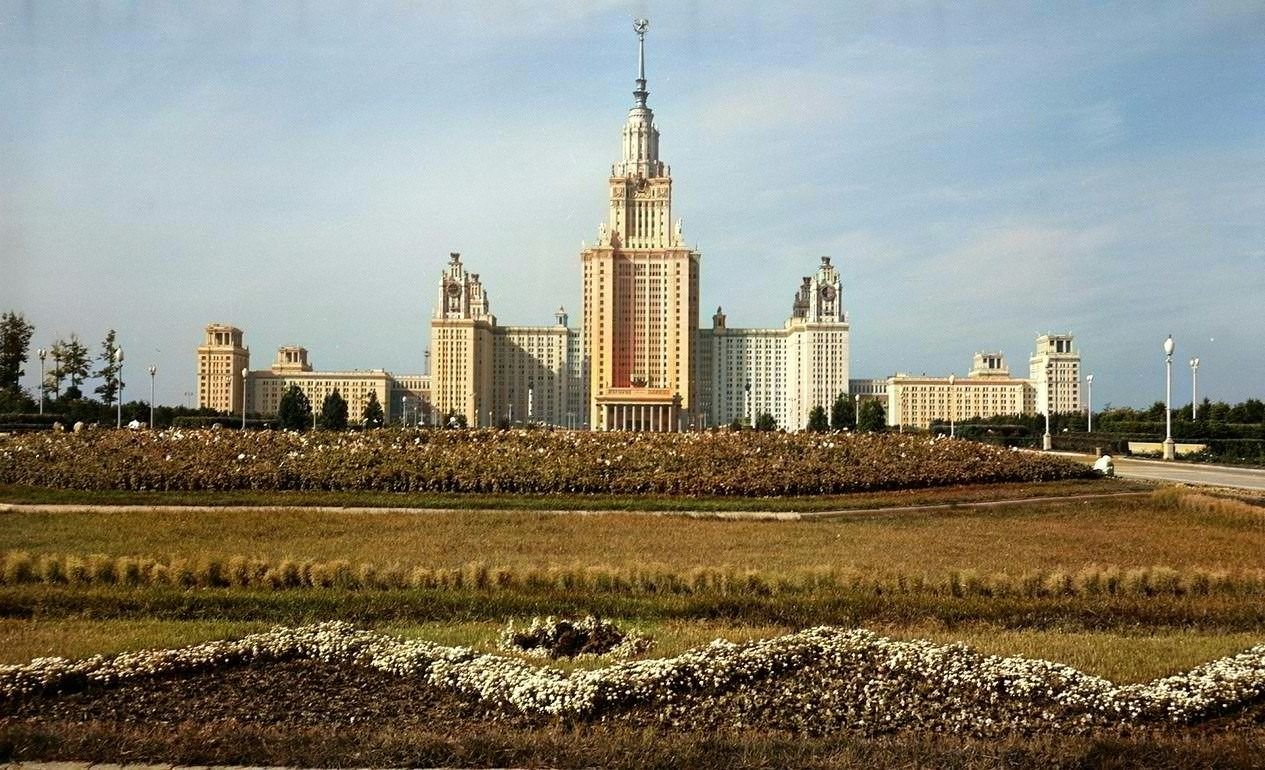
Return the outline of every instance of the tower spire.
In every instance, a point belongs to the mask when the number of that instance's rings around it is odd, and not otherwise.
[[[634,19],[633,27],[638,37],[639,41],[638,76],[634,93],[636,107],[646,107],[648,92],[646,87],[644,45],[646,32],[648,28],[648,20],[642,18]]]

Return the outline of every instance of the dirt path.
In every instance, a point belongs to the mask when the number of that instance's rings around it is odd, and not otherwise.
[[[637,511],[615,510],[525,510],[520,512],[536,514],[592,516],[596,515],[629,514],[656,517],[677,517],[721,519],[794,521],[820,519],[858,517],[880,517],[950,509],[981,508],[1022,505],[1035,505],[1148,495],[1149,491],[1134,491],[1020,498],[986,501],[973,501],[799,512],[777,511]],[[164,505],[37,504],[22,504],[0,503],[0,513],[127,513],[150,512],[175,509],[196,512],[221,512],[227,510],[262,513],[299,509],[324,513],[350,513],[366,515],[399,514],[428,515],[469,511],[474,509],[336,506]],[[520,509],[477,509],[486,513],[513,513]]]

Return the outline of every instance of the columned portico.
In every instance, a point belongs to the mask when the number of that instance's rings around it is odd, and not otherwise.
[[[679,420],[680,408],[677,402],[662,403],[644,402],[608,402],[599,405],[600,419],[597,428],[618,431],[655,432],[675,432],[679,430]]]

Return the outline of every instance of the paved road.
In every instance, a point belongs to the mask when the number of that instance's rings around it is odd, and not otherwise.
[[[1248,490],[1265,491],[1265,469],[1260,469],[1134,459],[1124,458],[1113,458],[1117,475],[1123,478],[1128,478],[1244,489]]]

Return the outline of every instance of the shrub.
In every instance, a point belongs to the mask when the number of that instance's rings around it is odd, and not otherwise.
[[[500,636],[499,647],[504,650],[551,658],[573,658],[583,655],[595,656],[612,654],[618,657],[629,657],[647,651],[653,643],[648,637],[625,633],[612,623],[591,616],[578,620],[546,618],[534,618],[525,629],[519,630],[511,620]]]

